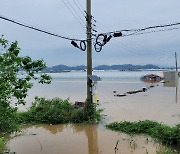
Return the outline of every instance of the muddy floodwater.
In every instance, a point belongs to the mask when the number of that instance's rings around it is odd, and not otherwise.
[[[180,85],[174,86],[168,85],[164,85],[164,83],[158,83],[151,85],[147,83],[143,83],[138,79],[144,74],[155,72],[149,71],[125,72],[116,71],[118,72],[93,72],[103,79],[99,82],[97,86],[98,95],[100,104],[97,108],[104,109],[102,123],[92,125],[78,124],[48,125],[25,126],[19,133],[12,134],[7,145],[7,149],[11,152],[15,152],[18,154],[94,154],[142,154],[147,153],[154,154],[158,151],[162,150],[164,146],[159,144],[148,136],[130,136],[123,133],[115,132],[105,128],[105,125],[111,122],[118,121],[125,121],[154,120],[172,126],[180,123],[180,93],[179,91]],[[67,73],[62,73],[52,74],[53,80],[52,84],[48,85],[38,85],[36,82],[35,85],[29,93],[26,106],[19,106],[19,110],[25,110],[30,106],[34,96],[46,97],[47,98],[59,97],[65,99],[69,98],[71,102],[80,101],[84,101],[86,97],[86,72],[71,72]],[[144,87],[148,87],[148,91],[132,94],[128,94],[123,97],[115,97],[113,91],[115,91],[120,95],[129,91],[142,89]],[[162,74],[162,72],[158,71],[154,73]],[[117,145],[117,150],[114,149]]]

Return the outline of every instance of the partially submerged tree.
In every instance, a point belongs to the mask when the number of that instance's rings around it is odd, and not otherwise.
[[[51,78],[48,74],[42,73],[42,71],[46,66],[43,60],[37,60],[33,61],[29,56],[23,57],[19,56],[19,54],[21,50],[18,46],[18,42],[16,41],[9,44],[8,41],[1,37],[0,40],[0,134],[7,132],[10,132],[16,129],[16,113],[17,109],[11,106],[12,100],[17,102],[14,103],[21,104],[25,104],[25,99],[27,95],[29,89],[31,89],[33,84],[31,83],[31,79],[38,80],[39,83],[45,83],[49,84],[51,82]]]

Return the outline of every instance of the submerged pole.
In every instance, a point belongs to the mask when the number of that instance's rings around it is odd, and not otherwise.
[[[91,0],[87,0],[86,2],[87,2],[86,20],[87,24],[87,95],[86,105],[85,107],[87,111],[87,109],[90,104],[91,102],[92,104],[92,82],[90,78],[89,77],[91,74],[92,76],[92,44],[91,37],[92,39],[91,32],[91,28],[92,30],[91,23]]]

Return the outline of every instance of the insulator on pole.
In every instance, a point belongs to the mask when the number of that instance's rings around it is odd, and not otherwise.
[[[100,34],[96,37],[96,43],[98,43],[98,46],[104,46],[105,43],[104,43],[104,40],[105,40],[105,35],[104,34]],[[106,42],[106,41],[105,42]]]
[[[121,37],[122,36],[122,32],[117,32],[112,35],[115,37]]]
[[[94,46],[96,52],[100,52],[102,49],[102,45],[98,42],[97,41],[94,45]]]
[[[104,35],[104,40],[103,38],[104,46],[107,42],[107,35]]]
[[[71,43],[74,47],[79,48],[78,44],[74,41],[71,41]]]
[[[86,42],[85,41],[81,41],[80,44],[80,49],[83,51],[87,50],[86,49]]]
[[[106,42],[109,42],[112,37],[111,34],[106,40]]]

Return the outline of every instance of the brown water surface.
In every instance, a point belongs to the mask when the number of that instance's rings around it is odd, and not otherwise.
[[[131,137],[127,135],[120,133],[115,132],[102,128],[97,125],[57,125],[53,126],[47,125],[38,125],[30,127],[23,129],[20,136],[16,135],[11,139],[9,143],[7,148],[11,149],[11,152],[15,152],[18,154],[60,154],[58,153],[64,154],[68,154],[72,153],[77,154],[108,154],[119,153],[126,154],[130,153],[137,154],[144,153],[147,151],[150,153],[156,153],[157,148],[162,148],[162,146],[155,143],[151,138],[144,136],[138,136]],[[115,149],[117,143],[117,150]],[[117,142],[118,140],[118,145]]]

